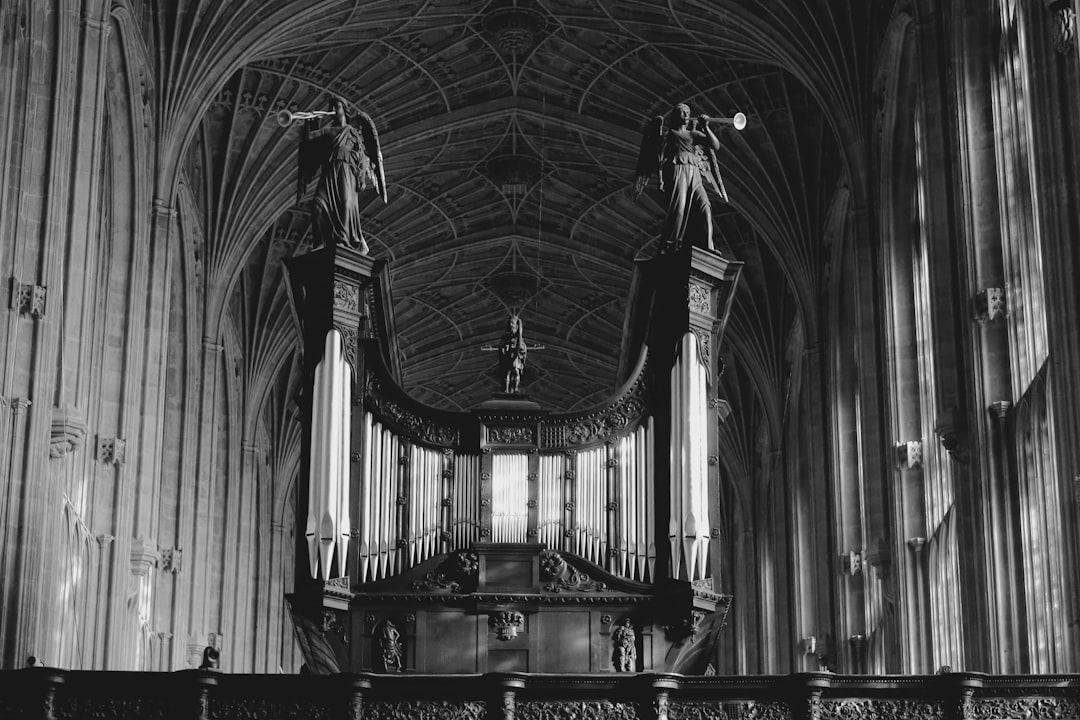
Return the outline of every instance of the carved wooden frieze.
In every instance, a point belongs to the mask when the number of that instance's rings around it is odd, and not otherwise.
[[[487,715],[487,704],[483,701],[464,701],[458,702],[415,700],[408,701],[376,702],[366,704],[364,715],[365,720],[484,720]]]
[[[757,702],[750,700],[729,702],[671,702],[668,707],[668,720],[791,720],[792,716],[788,704],[783,702]]]
[[[486,428],[486,440],[488,444],[499,445],[536,445],[536,426],[492,426]]]
[[[581,446],[607,441],[636,427],[646,415],[647,407],[644,396],[644,381],[638,381],[625,396],[606,408],[587,414],[564,418],[554,418],[543,425],[541,431],[540,445],[544,448],[553,448]]]
[[[262,698],[235,698],[223,697],[212,699],[209,707],[211,720],[275,720],[279,718],[303,718],[313,720],[321,720],[341,717],[344,713],[336,708],[321,704],[310,698],[291,700],[282,700]]]
[[[942,719],[946,716],[941,703],[909,699],[882,700],[861,698],[857,699],[832,700],[824,699],[820,701],[820,720],[842,720],[864,718],[874,718],[882,720],[929,720]]]
[[[81,696],[65,697],[56,702],[55,717],[59,720],[80,720],[84,718],[100,718],[110,720],[166,720],[173,716],[173,701],[168,698]]]
[[[381,422],[410,437],[421,442],[442,447],[457,448],[460,444],[460,432],[458,428],[426,418],[407,408],[400,402],[385,395],[381,380],[371,372],[366,375],[365,396],[368,408]]]
[[[1045,697],[1019,697],[1015,698],[977,698],[970,701],[970,720],[992,720],[998,718],[1023,718],[1027,720],[1048,720],[1054,718],[1080,718],[1080,701],[1073,698]]]
[[[641,713],[635,703],[600,700],[575,702],[569,701],[532,701],[518,702],[516,708],[516,720],[636,720],[647,716]]]

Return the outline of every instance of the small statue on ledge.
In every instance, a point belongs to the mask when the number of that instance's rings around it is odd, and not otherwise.
[[[612,660],[616,672],[635,672],[637,667],[636,634],[629,618],[625,618],[621,624],[615,626],[611,634],[613,647]]]
[[[203,657],[199,669],[204,670],[213,670],[215,671],[220,669],[220,654],[218,650],[212,646],[205,646],[203,653]]]
[[[725,203],[729,200],[719,170],[715,152],[720,146],[719,140],[709,125],[710,117],[702,114],[694,121],[688,104],[681,103],[674,106],[666,117],[658,116],[651,121],[643,136],[636,170],[635,197],[639,196],[653,175],[659,175],[659,188],[665,195],[667,210],[661,238],[660,255],[678,252],[687,242],[713,251],[711,204],[702,180],[710,184]]]

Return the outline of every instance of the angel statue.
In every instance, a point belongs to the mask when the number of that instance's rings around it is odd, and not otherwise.
[[[665,118],[659,115],[648,125],[642,140],[636,171],[635,197],[639,196],[652,175],[659,173],[659,186],[667,200],[667,212],[661,239],[661,254],[673,253],[682,248],[685,241],[713,250],[711,205],[702,180],[706,180],[726,203],[728,198],[718,167],[715,151],[719,149],[719,140],[710,127],[708,115],[700,115],[696,121],[692,120],[690,106],[681,103],[674,106]]]
[[[318,118],[307,119],[303,126],[299,154],[298,203],[318,170],[320,174],[311,208],[316,244],[341,244],[367,254],[369,249],[361,230],[359,192],[370,185],[386,203],[387,199],[382,154],[374,123],[366,113],[356,111],[351,118],[347,113],[347,104],[342,98],[334,97],[330,104],[330,113],[317,113],[330,116],[330,123],[320,128]]]

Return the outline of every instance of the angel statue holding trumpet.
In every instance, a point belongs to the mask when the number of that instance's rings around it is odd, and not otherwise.
[[[361,190],[371,186],[385,203],[387,197],[382,155],[377,132],[370,116],[358,111],[349,116],[347,104],[342,98],[333,97],[328,111],[292,113],[283,110],[278,117],[279,124],[287,125],[296,120],[304,120],[299,151],[298,198],[299,203],[316,173],[319,179],[311,204],[312,219],[316,245],[343,245],[367,254],[369,249],[361,230],[359,196]],[[321,119],[328,116],[330,120],[328,124],[320,126]]]
[[[654,174],[659,174],[659,187],[666,197],[667,211],[661,238],[660,254],[669,254],[680,250],[686,242],[713,250],[711,205],[703,181],[708,182],[725,203],[728,199],[715,154],[721,144],[709,123],[731,124],[740,131],[745,125],[745,116],[740,113],[732,118],[711,118],[701,114],[695,121],[687,104],[681,103],[674,106],[666,117],[658,116],[651,121],[643,136],[636,170],[635,197],[639,196]]]

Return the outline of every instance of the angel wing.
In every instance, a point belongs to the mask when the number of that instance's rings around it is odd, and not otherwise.
[[[374,123],[369,115],[361,111],[357,111],[354,115],[356,124],[359,128],[363,137],[365,154],[367,158],[365,165],[367,176],[383,201],[387,203],[387,195],[383,159],[377,131]]]
[[[301,141],[298,150],[297,203],[300,203],[311,181],[319,171],[324,152],[321,146],[325,144],[325,140],[320,136],[311,137],[311,121],[306,121],[302,129]]]
[[[724,202],[729,202],[729,198],[720,172],[718,162],[715,151],[710,148],[698,145],[697,148],[700,164],[701,173],[704,177],[709,185],[720,195]]]
[[[656,116],[646,127],[643,133],[636,169],[635,196],[639,195],[647,185],[650,177],[659,174],[663,144],[663,116]],[[660,175],[660,189],[663,190],[663,179]]]

